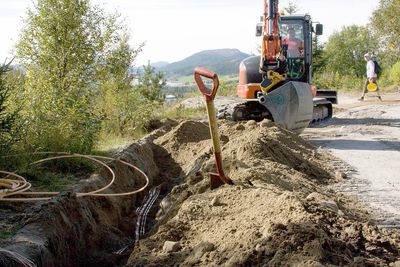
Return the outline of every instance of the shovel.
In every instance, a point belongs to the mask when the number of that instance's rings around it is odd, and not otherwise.
[[[210,128],[210,132],[213,143],[213,147],[216,164],[217,172],[219,173],[210,173],[210,181],[211,189],[214,189],[224,184],[233,184],[233,181],[224,174],[222,163],[221,149],[219,137],[214,103],[214,99],[216,95],[219,85],[219,80],[217,74],[211,71],[206,70],[202,68],[196,67],[194,71],[194,78],[198,86],[200,91],[205,97]],[[207,88],[204,84],[201,76],[213,80],[213,85],[212,89]]]

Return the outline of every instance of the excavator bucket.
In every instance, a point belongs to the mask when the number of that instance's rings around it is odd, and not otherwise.
[[[276,123],[284,128],[297,133],[301,133],[306,128],[307,128],[312,119],[313,113],[313,97],[310,90],[310,86],[306,83],[300,82],[290,81],[277,88],[271,92],[265,93],[259,93],[258,98],[260,103],[267,108],[271,115],[275,123]]]

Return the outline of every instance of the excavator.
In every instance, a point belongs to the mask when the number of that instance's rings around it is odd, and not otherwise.
[[[262,36],[261,55],[248,57],[241,62],[239,69],[239,83],[237,87],[237,94],[243,101],[236,103],[219,110],[218,117],[236,121],[249,120],[260,121],[264,119],[269,119],[284,128],[296,133],[301,133],[313,121],[317,121],[332,117],[332,104],[337,104],[337,92],[330,90],[317,90],[316,86],[312,84],[312,42],[313,34],[321,36],[323,29],[323,24],[313,24],[310,15],[285,15],[278,11],[279,0],[264,0],[264,13],[261,19],[261,23],[257,24],[256,36]]]

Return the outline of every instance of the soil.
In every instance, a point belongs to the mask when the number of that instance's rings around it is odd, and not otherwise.
[[[397,230],[378,227],[366,206],[355,199],[339,192],[335,186],[346,182],[354,168],[345,164],[336,156],[307,142],[303,138],[277,127],[271,121],[238,123],[219,121],[224,167],[226,174],[234,181],[234,185],[227,185],[211,190],[208,174],[216,171],[207,121],[167,121],[163,127],[121,151],[119,157],[140,167],[150,178],[150,185],[146,191],[135,196],[118,198],[77,198],[71,193],[97,188],[108,181],[109,177],[101,170],[72,190],[48,202],[29,205],[21,211],[25,214],[15,235],[3,242],[2,247],[19,254],[34,262],[38,266],[262,266],[400,266],[400,235]],[[160,196],[151,208],[144,229],[146,233],[135,242],[140,237],[135,235],[138,208],[144,201],[148,192],[155,187],[161,188]],[[115,165],[117,179],[114,185],[108,192],[123,192],[142,185],[138,176],[123,167]],[[0,266],[21,266],[14,259],[0,252]],[[15,213],[21,206],[11,205],[6,208]],[[122,255],[115,252],[126,248],[126,253]],[[0,222],[7,221],[3,216]]]
[[[364,266],[384,266],[399,260],[400,237],[397,231],[381,229],[370,223],[368,213],[354,201],[329,189],[329,185],[343,178],[344,174],[336,171],[332,164],[336,159],[310,145],[301,138],[277,127],[267,120],[261,123],[251,122],[239,124],[224,122],[220,125],[220,132],[223,143],[223,155],[226,174],[236,183],[232,186],[226,185],[214,190],[209,190],[209,180],[207,173],[214,170],[207,124],[203,122],[185,121],[172,130],[154,141],[170,154],[174,162],[181,166],[182,173],[176,179],[181,180],[164,199],[154,226],[147,236],[138,242],[128,261],[128,266],[265,266],[320,266],[324,265],[339,266],[347,265]]]

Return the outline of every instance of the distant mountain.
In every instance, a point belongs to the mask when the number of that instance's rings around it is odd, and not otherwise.
[[[242,60],[246,58],[251,55],[242,52],[237,49],[218,49],[214,50],[207,50],[199,52],[180,61],[172,63],[158,69],[165,72],[169,76],[184,76],[191,75],[195,67],[199,66],[207,69],[212,70],[220,75],[231,75],[238,74],[239,69],[239,65]]]

